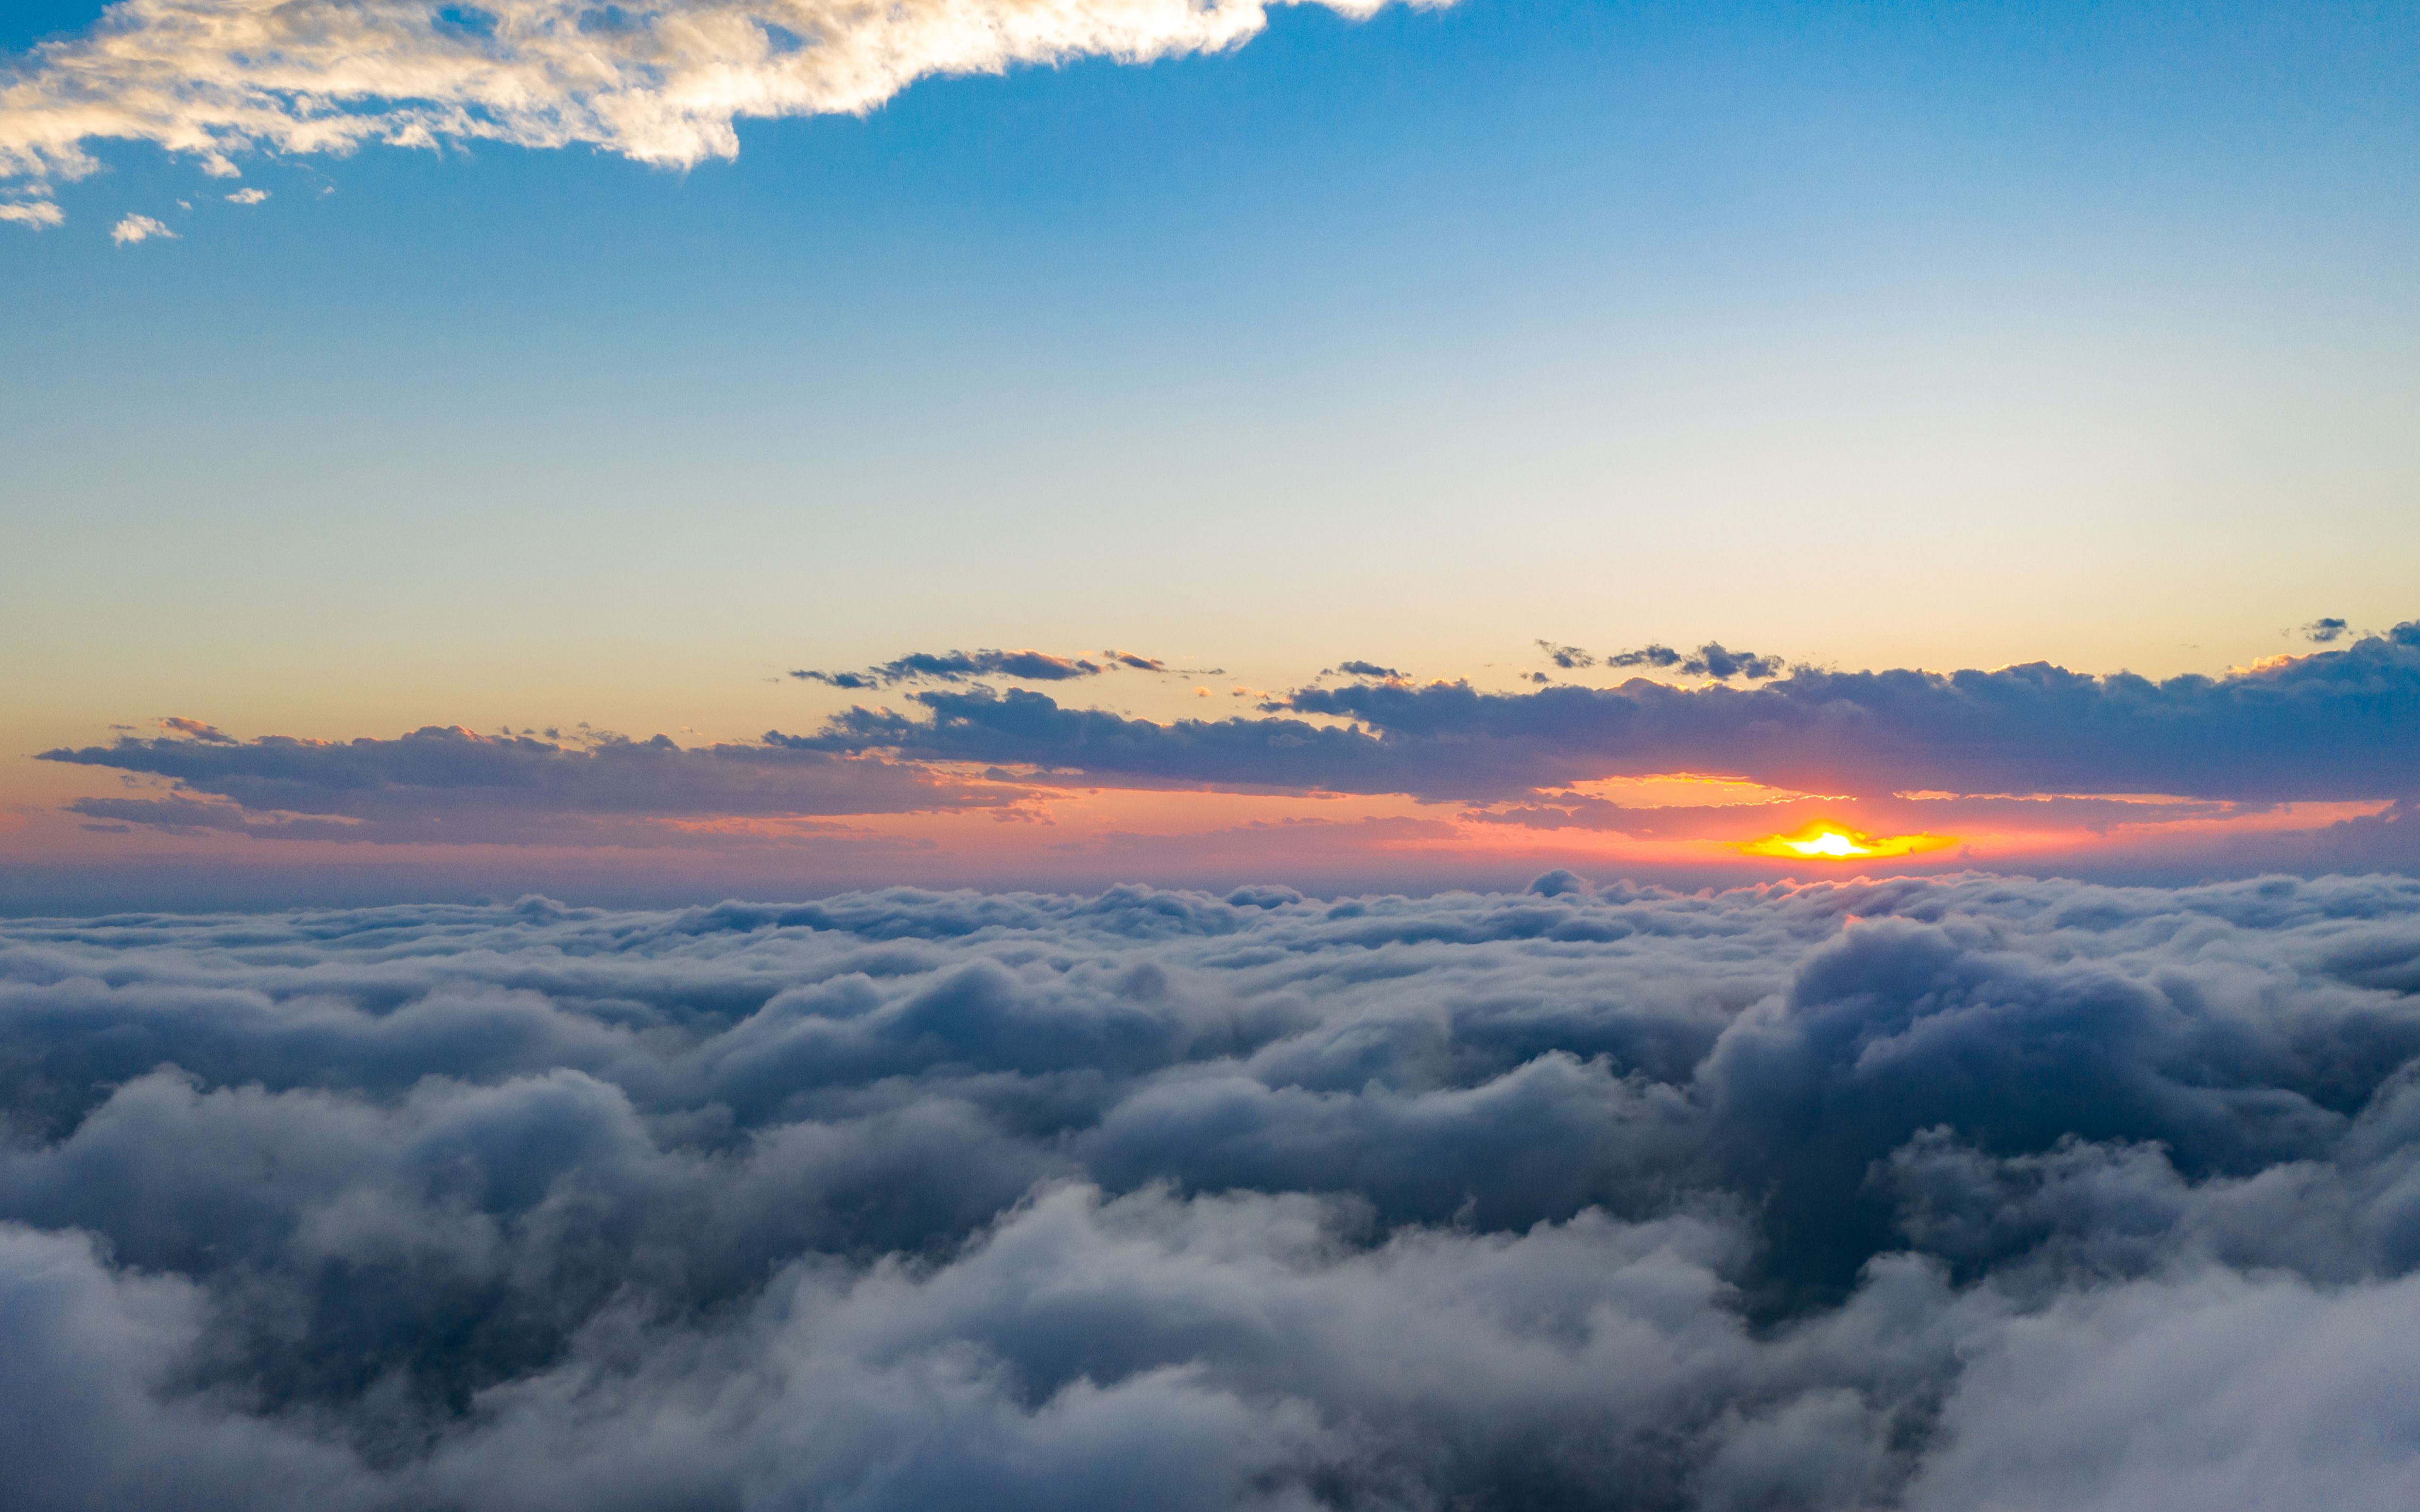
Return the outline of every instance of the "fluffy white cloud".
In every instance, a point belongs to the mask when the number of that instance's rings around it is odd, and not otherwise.
[[[39,229],[59,225],[63,221],[63,212],[54,202],[44,200],[0,202],[0,222],[13,222]]]
[[[656,1508],[668,1505],[1290,1508],[1430,1506],[2405,1508],[2420,1491],[2420,1413],[2407,1363],[2420,1297],[2420,882],[2388,877],[2133,890],[1992,877],[1684,895],[1557,879],[1538,893],[1314,902],[1280,889],[1063,897],[893,892],[646,915],[548,904],[6,924],[0,941],[0,1454],[12,1506]]]
[[[501,0],[443,6],[424,0],[119,0],[87,36],[42,45],[29,69],[0,91],[0,174],[77,177],[96,166],[85,146],[97,138],[141,140],[198,157],[209,171],[232,177],[243,151],[344,152],[367,140],[425,147],[441,138],[485,138],[540,147],[589,142],[648,162],[683,165],[737,153],[736,119],[867,110],[923,75],[981,72],[1094,55],[1132,62],[1233,47],[1266,25],[1264,0]],[[1345,14],[1366,15],[1386,0],[1318,0]]]
[[[155,238],[176,239],[178,235],[154,217],[138,214],[128,214],[114,226],[111,233],[113,241],[121,246],[134,244]]]
[[[255,187],[249,187],[223,196],[228,203],[243,206],[253,206],[262,203],[270,196],[269,193]]]

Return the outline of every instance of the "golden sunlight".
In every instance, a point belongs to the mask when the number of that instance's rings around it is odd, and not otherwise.
[[[1740,843],[1737,848],[1745,855],[1800,858],[1842,860],[1894,856],[1946,848],[1958,843],[1957,838],[1926,834],[1879,837],[1819,820],[1793,833],[1776,835]]]

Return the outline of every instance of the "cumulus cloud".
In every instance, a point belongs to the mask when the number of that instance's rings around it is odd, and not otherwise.
[[[178,239],[178,234],[156,218],[140,214],[127,214],[111,230],[112,240],[120,246],[134,244],[152,239]]]
[[[38,230],[57,226],[64,222],[63,212],[55,203],[49,200],[0,201],[0,222],[9,222],[26,225]]]
[[[1652,643],[1648,646],[1614,654],[1606,658],[1606,665],[1612,668],[1651,667],[1662,669],[1680,666],[1683,658],[1683,654],[1660,643]]]
[[[1783,671],[1783,665],[1779,658],[1745,652],[1730,652],[1717,642],[1708,642],[1680,664],[1683,673],[1727,682],[1738,677],[1753,681],[1776,677]]]
[[[904,891],[643,914],[520,905],[12,923],[0,933],[0,1449],[14,1506],[58,1507],[1189,1506],[2403,1507],[2420,1486],[2420,1403],[2407,1388],[2420,1269],[2420,882],[2377,877],[2142,890],[1988,877],[1682,895],[1555,874],[1525,893],[1311,901],[1281,887],[1068,897]]]
[[[1781,658],[1729,650],[1719,643],[1709,641],[1693,653],[1683,653],[1658,642],[1605,656],[1605,666],[1619,669],[1636,668],[1676,669],[1683,674],[1727,682],[1738,677],[1755,681],[1778,676],[1785,668]],[[1573,663],[1557,655],[1558,666],[1590,665],[1588,658]]]
[[[270,197],[270,193],[253,186],[226,194],[224,198],[229,203],[246,207],[258,205]]]
[[[1406,675],[1397,669],[1370,661],[1358,659],[1346,659],[1322,675],[1338,674],[1359,678],[1372,678],[1385,680],[1401,680]]]
[[[2323,617],[2301,627],[2302,633],[2310,643],[2330,644],[2346,638],[2350,633],[2349,622],[2339,617]]]
[[[686,0],[600,6],[582,0],[489,0],[484,5],[435,5],[427,0],[118,0],[85,36],[43,44],[0,89],[0,175],[77,177],[98,166],[86,148],[96,140],[143,141],[198,159],[207,171],[231,177],[248,151],[346,152],[367,141],[425,147],[444,140],[496,140],[538,148],[587,143],[647,162],[678,166],[737,153],[737,120],[870,110],[919,78],[1101,56],[1129,63],[1233,47],[1262,30],[1268,15],[1261,0],[920,0],[876,7],[843,0]],[[1384,0],[1326,0],[1329,8],[1361,17]]]
[[[155,738],[121,736],[109,745],[42,751],[38,760],[167,778],[175,784],[163,796],[84,798],[70,807],[89,818],[189,831],[225,830],[261,838],[482,843],[526,840],[632,841],[656,822],[697,817],[824,816],[1001,807],[1016,800],[1015,789],[950,781],[916,767],[882,760],[833,755],[776,744],[728,744],[684,748],[662,735],[641,741],[612,735],[578,743],[428,726],[396,738],[326,742],[272,735],[240,742],[199,721],[180,717],[163,721],[176,734]]]
[[[1992,671],[1837,672],[1804,666],[1777,675],[1772,660],[1705,647],[1706,672],[1762,678],[1762,686],[1683,687],[1637,679],[1611,689],[1566,686],[1496,694],[1461,684],[1372,681],[1300,689],[1273,703],[1266,717],[1157,722],[1063,705],[1037,691],[934,688],[910,695],[911,712],[845,710],[814,735],[778,737],[803,749],[889,750],[937,760],[1020,763],[1107,779],[1280,786],[1469,800],[1507,799],[1612,776],[1683,771],[1727,773],[1793,792],[1876,795],[1917,792],[1975,795],[2158,794],[2253,803],[2397,798],[2413,791],[2412,743],[2420,737],[2420,621],[2346,646],[2219,677],[2092,676],[2039,662]]]

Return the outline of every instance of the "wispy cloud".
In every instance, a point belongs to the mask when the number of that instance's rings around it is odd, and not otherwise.
[[[223,196],[229,203],[240,206],[255,206],[264,202],[270,195],[269,192],[254,187],[249,187]]]
[[[160,721],[162,728],[169,733],[210,744],[235,744],[234,738],[207,722],[183,717],[169,717]]]
[[[792,670],[790,677],[849,690],[864,690],[913,683],[964,683],[985,675],[1024,681],[1064,682],[1127,669],[1163,674],[1175,671],[1157,659],[1114,649],[1101,653],[1098,660],[1086,656],[1061,656],[1038,651],[985,649],[972,652],[913,653],[859,671]]]
[[[46,200],[27,200],[23,201],[0,202],[0,221],[28,225],[38,230],[63,224],[63,213],[58,204]]]
[[[737,153],[737,119],[866,111],[925,75],[980,73],[1096,55],[1131,63],[1233,47],[1266,26],[1264,0],[645,0],[610,7],[584,0],[500,0],[445,6],[423,0],[120,0],[87,35],[45,44],[0,94],[0,175],[77,177],[98,166],[86,146],[97,139],[145,141],[198,158],[208,171],[231,177],[247,151],[346,152],[368,141],[425,147],[445,139],[485,139],[540,148],[590,143],[652,164],[684,165]],[[1388,0],[1319,0],[1345,15],[1368,15]]]
[[[154,217],[139,214],[128,214],[113,227],[111,234],[113,241],[122,246],[138,243],[155,238],[177,240],[178,235]]]
[[[1719,642],[1710,641],[1688,654],[1659,643],[1611,654],[1602,659],[1607,669],[1652,668],[1718,682],[1764,680],[1779,676],[1786,668],[1782,657],[1728,649]],[[1559,646],[1541,640],[1538,643],[1557,667],[1568,671],[1594,666],[1597,658],[1575,647]]]

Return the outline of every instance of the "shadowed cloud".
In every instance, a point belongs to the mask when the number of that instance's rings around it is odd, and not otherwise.
[[[168,779],[171,790],[82,796],[70,809],[95,824],[287,838],[509,843],[671,838],[712,822],[974,810],[1004,811],[1070,789],[1219,790],[1288,798],[1347,795],[1462,805],[1458,821],[1491,830],[1743,841],[1828,819],[1878,835],[1965,833],[1968,825],[2090,836],[2155,823],[2232,822],[2281,804],[2381,805],[2374,817],[2320,814],[2324,835],[2244,852],[2250,866],[2411,865],[2412,823],[2397,803],[2420,795],[2420,623],[2390,633],[2215,677],[2089,676],[2039,662],[1986,671],[1772,670],[1768,659],[1725,655],[1730,681],[1691,687],[1635,678],[1610,687],[1561,685],[1497,693],[1458,682],[1414,683],[1378,663],[1346,663],[1351,681],[1265,697],[1253,712],[1220,718],[1153,719],[973,681],[983,675],[1071,681],[1126,666],[1166,670],[1131,653],[1078,660],[1015,650],[908,656],[859,673],[796,673],[846,688],[913,683],[899,707],[847,706],[811,733],[769,732],[759,741],[683,748],[667,738],[565,741],[430,727],[391,740],[236,739],[195,718],[163,720],[170,735],[40,752],[39,760]],[[1753,792],[1683,787],[1642,801],[1588,786],[1661,774],[1719,778]],[[1377,832],[1351,825],[1330,829],[1340,845]],[[1742,801],[1768,806],[1759,819],[1739,814]],[[1824,795],[1859,811],[1825,812]]]
[[[631,839],[634,822],[698,816],[845,815],[997,807],[1015,801],[1015,790],[946,781],[914,766],[875,758],[843,757],[775,744],[681,747],[668,738],[603,737],[582,745],[430,726],[396,738],[323,742],[274,736],[239,742],[195,720],[170,720],[186,737],[121,737],[108,746],[44,750],[39,760],[166,777],[177,785],[167,797],[85,798],[70,807],[90,817],[181,829],[222,829],[270,838],[454,842]]]
[[[1613,776],[1679,771],[1728,773],[1790,790],[1876,795],[1914,790],[1963,794],[2162,793],[2249,802],[2397,797],[2420,788],[2420,621],[2348,646],[2222,677],[2091,676],[2039,662],[1994,671],[1837,672],[1803,667],[1775,677],[1769,660],[1725,655],[1728,672],[1773,677],[1758,688],[1683,687],[1637,679],[1610,688],[1560,686],[1525,692],[1486,692],[1460,683],[1416,686],[1393,679],[1300,689],[1275,702],[1267,717],[1162,723],[1061,704],[1044,693],[932,690],[910,696],[923,717],[859,708],[841,712],[816,735],[780,738],[799,748],[849,752],[881,748],[929,759],[1026,764],[1095,778],[1293,786],[1347,793],[1406,793],[1432,798],[1495,799]]]
[[[638,914],[520,904],[0,926],[0,1448],[13,1507],[154,1508],[834,1506],[1791,1508],[2403,1507],[2420,1482],[2407,1342],[2420,1322],[2420,884],[2395,878],[2275,879],[2173,891],[1987,877],[1679,894],[1552,873],[1526,892],[1312,901],[1283,887],[1066,896],[896,891]]]

